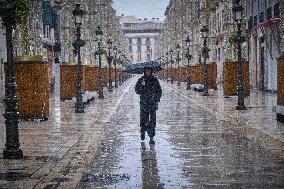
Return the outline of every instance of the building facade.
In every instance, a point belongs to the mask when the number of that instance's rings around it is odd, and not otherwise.
[[[159,19],[160,18],[152,18],[151,20],[145,19],[138,19],[133,16],[126,16],[122,15],[119,17],[122,30],[128,42],[128,59],[133,62],[137,62],[150,61],[156,60],[158,56],[158,48],[157,43],[158,35],[159,37],[161,31],[162,23]]]
[[[202,41],[200,31],[202,26],[207,25],[209,30],[208,46],[210,50],[208,62],[216,62],[217,66],[217,79],[218,83],[223,83],[223,67],[226,62],[237,61],[237,50],[230,40],[237,31],[237,27],[233,16],[232,7],[235,0],[194,0],[190,1],[186,0],[171,0],[165,13],[166,17],[159,40],[159,55],[164,56],[171,49],[175,50],[175,45],[179,44],[185,49],[184,41],[188,35],[191,40],[191,54],[192,56],[191,63],[194,64],[200,63]],[[277,89],[277,60],[283,52],[284,45],[283,40],[283,33],[284,25],[283,21],[284,15],[284,0],[240,0],[244,9],[243,16],[242,35],[247,39],[242,45],[242,58],[249,63],[250,75],[250,84],[251,88],[266,91],[275,92]]]
[[[277,89],[277,60],[281,55],[283,51],[283,14],[284,2],[280,0],[259,0],[257,1],[246,1],[246,16],[247,20],[246,27],[247,25],[248,43],[248,58],[250,66],[250,73],[251,87],[264,91],[268,91],[275,92]]]

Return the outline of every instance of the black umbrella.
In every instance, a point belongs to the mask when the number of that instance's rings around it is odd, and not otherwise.
[[[127,67],[126,71],[129,73],[134,74],[142,74],[144,73],[144,69],[147,68],[152,68],[152,69],[154,73],[163,70],[163,69],[159,63],[155,61],[147,61],[149,62],[144,62],[140,63],[132,64],[131,65]]]

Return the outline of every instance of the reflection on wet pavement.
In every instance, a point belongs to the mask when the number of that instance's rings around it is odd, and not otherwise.
[[[157,117],[157,133],[155,146],[149,146],[148,142],[149,138],[146,137],[146,141],[141,143],[139,129],[139,97],[136,95],[132,86],[127,94],[122,100],[118,110],[111,120],[111,124],[100,148],[94,157],[92,162],[82,176],[77,188],[197,188],[276,188],[284,188],[284,160],[258,144],[236,133],[227,126],[230,122],[221,121],[215,117],[196,106],[186,99],[169,90],[164,89]]]

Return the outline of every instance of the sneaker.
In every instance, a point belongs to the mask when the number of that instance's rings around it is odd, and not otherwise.
[[[141,140],[144,141],[145,139],[145,132],[141,132]]]
[[[155,142],[153,138],[154,137],[151,137],[149,143],[149,144],[153,144],[151,145],[155,144]]]

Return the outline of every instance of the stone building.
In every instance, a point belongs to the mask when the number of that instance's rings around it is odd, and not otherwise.
[[[248,53],[250,68],[250,73],[251,87],[261,90],[265,91],[269,91],[273,92],[277,90],[277,59],[283,52],[283,23],[284,5],[284,1],[280,0],[260,0],[256,1],[248,0],[244,2],[247,6],[245,13],[247,20],[246,27],[247,25],[248,49]]]
[[[152,18],[151,20],[145,19],[138,19],[133,16],[126,16],[122,15],[119,17],[122,30],[128,42],[128,57],[130,61],[135,62],[141,62],[145,61],[156,60],[158,56],[158,54],[157,39],[161,31],[162,23],[159,19],[160,18]]]

